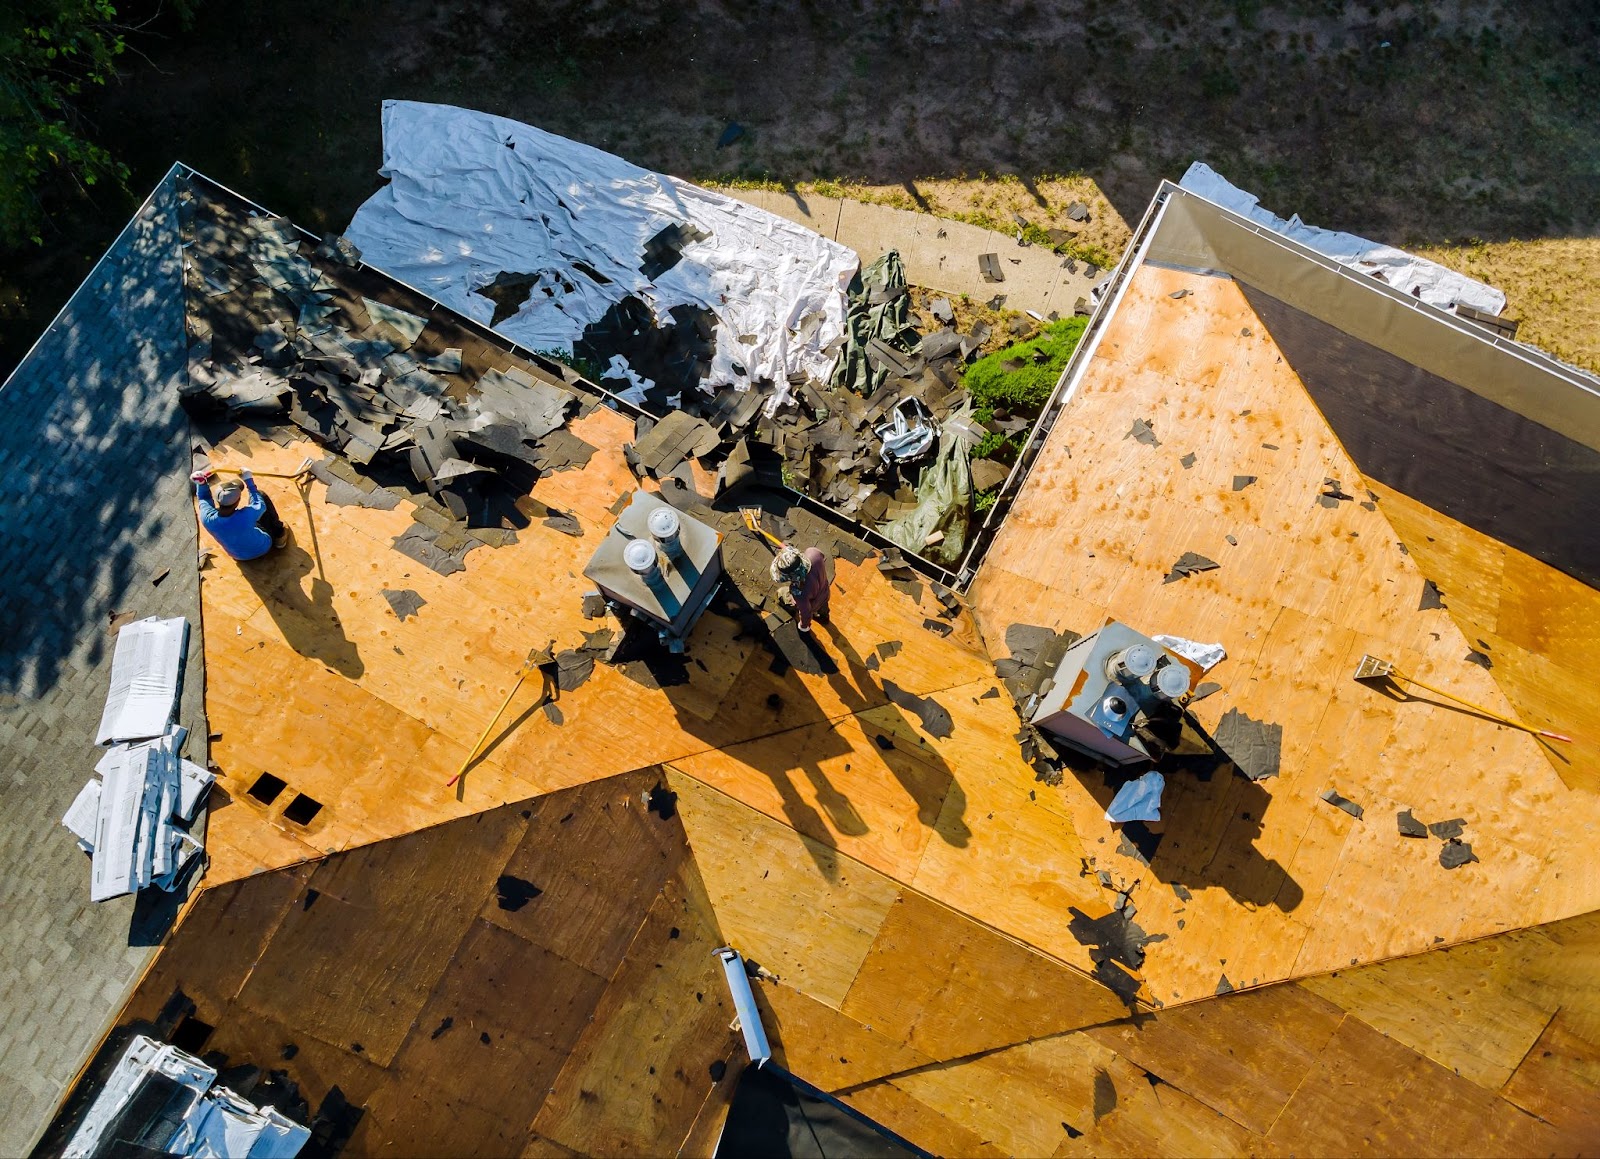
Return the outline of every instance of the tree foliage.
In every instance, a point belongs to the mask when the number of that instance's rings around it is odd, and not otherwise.
[[[0,246],[13,247],[29,240],[39,244],[49,201],[67,188],[82,191],[101,182],[123,183],[128,171],[104,146],[92,140],[82,112],[82,98],[95,87],[105,85],[113,76],[117,59],[127,47],[111,0],[0,0]]]

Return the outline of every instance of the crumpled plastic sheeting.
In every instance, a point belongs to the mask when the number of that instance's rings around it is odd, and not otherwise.
[[[707,307],[717,315],[716,347],[704,388],[771,380],[784,395],[792,372],[825,383],[844,332],[845,290],[860,264],[856,253],[805,228],[734,199],[634,165],[614,155],[511,120],[445,105],[386,100],[383,107],[384,175],[391,182],[359,208],[346,233],[368,262],[488,326],[495,303],[476,292],[503,272],[536,275],[527,300],[495,330],[529,349],[570,352],[573,342],[614,303],[632,294],[648,301],[659,318],[682,303]],[[652,282],[641,272],[646,242],[673,223],[696,226],[710,237],[684,245],[681,260]],[[577,267],[580,261],[610,281],[601,283]]]
[[[867,355],[867,345],[875,337],[892,348],[911,354],[917,349],[920,338],[910,321],[907,281],[902,261],[897,251],[891,249],[865,268],[849,287],[846,341],[833,372],[832,385],[869,398],[889,377],[888,367],[874,365]]]
[[[968,535],[971,501],[970,456],[971,443],[965,432],[970,429],[971,404],[970,399],[944,423],[940,430],[939,447],[935,461],[923,469],[916,490],[917,506],[882,528],[882,533],[899,547],[941,565],[953,565],[961,559]],[[928,537],[936,531],[943,531],[943,540],[932,546],[924,547]]]
[[[1105,816],[1108,821],[1118,823],[1133,821],[1160,822],[1160,805],[1165,783],[1163,773],[1152,770],[1124,784],[1119,790],[1107,808]]]
[[[1419,299],[1447,311],[1458,302],[1497,316],[1505,309],[1506,297],[1500,290],[1412,254],[1347,233],[1305,225],[1296,214],[1284,220],[1259,205],[1258,197],[1238,188],[1202,162],[1194,162],[1179,183],[1181,187],[1367,275],[1380,270],[1387,285],[1408,294],[1420,289]]]
[[[1226,648],[1221,643],[1207,644],[1170,635],[1156,635],[1151,638],[1181,656],[1196,663],[1204,671],[1208,671],[1227,657]]]

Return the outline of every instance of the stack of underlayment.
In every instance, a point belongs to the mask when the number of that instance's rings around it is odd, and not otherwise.
[[[310,1138],[310,1130],[272,1106],[256,1106],[227,1088],[215,1085],[219,1073],[203,1061],[179,1049],[140,1034],[134,1037],[86,1111],[62,1153],[66,1158],[111,1155],[150,1155],[196,1157],[247,1157],[251,1159],[293,1159]]]
[[[92,858],[91,899],[98,902],[153,886],[171,891],[204,845],[191,829],[215,775],[178,756],[187,731],[174,723],[188,638],[188,623],[181,617],[165,620],[152,617],[121,628],[113,660],[111,686],[96,742],[110,746],[62,820]]]

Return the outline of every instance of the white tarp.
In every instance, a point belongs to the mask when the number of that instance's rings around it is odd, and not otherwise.
[[[487,326],[494,314],[494,302],[475,292],[506,272],[536,278],[526,302],[495,329],[528,349],[569,351],[587,325],[629,294],[646,300],[660,320],[672,306],[690,304],[711,309],[719,320],[707,387],[771,380],[783,394],[792,372],[826,381],[844,328],[846,287],[860,263],[854,252],[796,224],[719,193],[635,166],[611,154],[508,119],[445,105],[386,100],[383,107],[384,175],[390,183],[359,208],[346,233],[366,261]],[[640,270],[647,242],[672,224],[695,227],[710,236],[683,246],[682,259],[652,282]],[[582,271],[580,262],[602,276],[604,283]]]
[[[1226,658],[1227,652],[1221,643],[1207,644],[1169,635],[1154,635],[1153,639],[1171,651],[1195,663],[1204,671],[1208,671]]]
[[[1506,298],[1500,290],[1412,254],[1347,233],[1306,226],[1296,214],[1284,220],[1261,206],[1256,196],[1235,186],[1205,164],[1194,162],[1179,183],[1181,187],[1369,276],[1380,272],[1385,283],[1407,294],[1416,291],[1421,300],[1446,310],[1460,303],[1497,316],[1505,308]]]
[[[1164,790],[1164,776],[1159,772],[1152,770],[1124,784],[1110,803],[1105,813],[1106,820],[1115,823],[1134,821],[1159,822],[1161,798]]]
[[[173,715],[189,630],[185,618],[160,619],[152,617],[122,626],[119,631],[113,658],[110,689],[95,741],[97,745],[163,735]]]

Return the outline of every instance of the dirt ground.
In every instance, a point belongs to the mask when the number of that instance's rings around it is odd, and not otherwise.
[[[136,36],[124,77],[93,112],[101,137],[132,167],[131,198],[112,194],[60,213],[44,247],[0,262],[0,372],[19,356],[123,223],[132,205],[177,157],[312,228],[339,229],[380,180],[380,101],[393,97],[451,102],[508,115],[692,179],[824,186],[1004,225],[1013,211],[1048,229],[1072,200],[1103,196],[1112,212],[1093,214],[1095,222],[1137,221],[1156,184],[1202,158],[1278,212],[1402,245],[1443,247],[1483,239],[1462,261],[1486,261],[1502,242],[1593,238],[1600,230],[1600,6],[1560,0],[1452,0],[1398,4],[1341,0],[1158,0],[954,3],[687,0],[678,6],[629,0],[462,0],[206,0],[191,30],[158,24]],[[1563,318],[1600,289],[1592,248],[1540,249],[1573,288],[1547,300],[1530,290],[1523,299],[1543,316]],[[1539,323],[1549,340],[1587,359],[1577,320]],[[1508,249],[1502,267],[1515,277],[1530,253]],[[1111,226],[1091,240],[1114,253],[1120,242]],[[716,145],[730,121],[745,131],[731,146]]]

